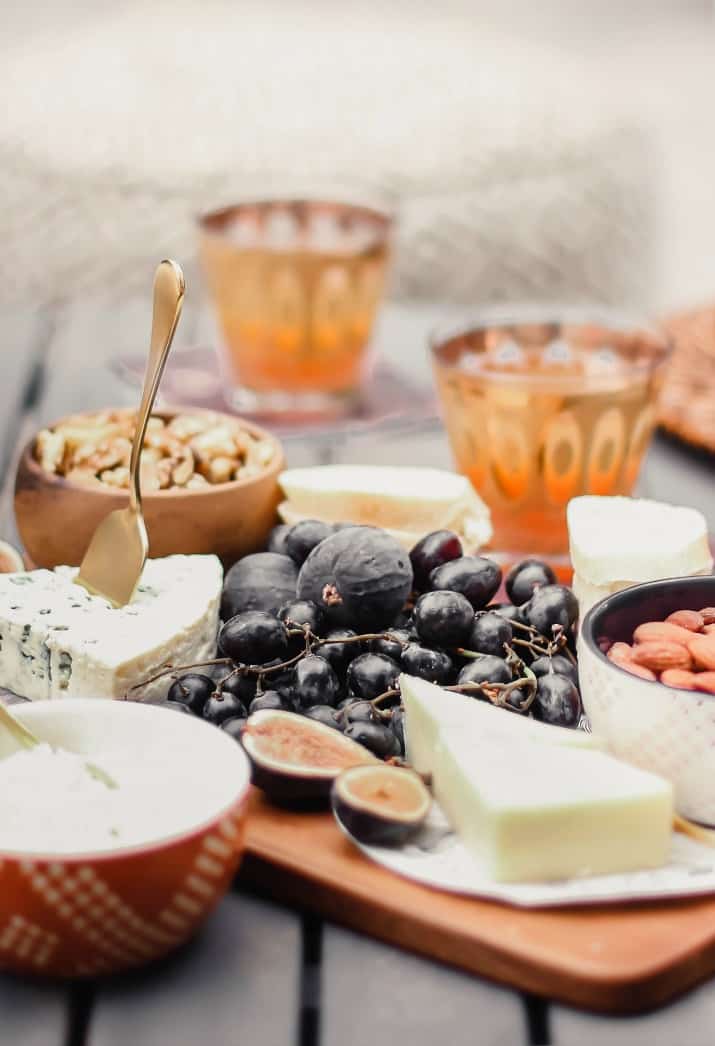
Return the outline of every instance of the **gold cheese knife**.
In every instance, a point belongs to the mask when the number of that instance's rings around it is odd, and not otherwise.
[[[179,265],[171,260],[164,260],[158,266],[154,277],[153,316],[149,355],[130,459],[129,502],[127,508],[113,511],[99,524],[90,541],[75,581],[91,593],[105,598],[116,608],[130,602],[140,578],[148,553],[148,537],[142,511],[140,481],[140,459],[148,421],[181,312],[185,288],[184,276]]]

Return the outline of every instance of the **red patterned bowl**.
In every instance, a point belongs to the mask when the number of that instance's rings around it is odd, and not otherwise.
[[[181,767],[191,779],[204,808],[182,824],[171,810],[172,832],[140,845],[99,852],[45,853],[0,851],[0,969],[26,974],[73,977],[111,973],[158,959],[188,939],[227,890],[242,856],[250,770],[243,750],[230,736],[194,717],[136,703],[80,699],[12,707],[14,712],[43,740],[95,758],[130,750],[143,760],[155,760],[160,774],[170,759],[181,759]],[[14,742],[0,735],[0,758],[11,753]],[[188,752],[192,763],[183,763]]]

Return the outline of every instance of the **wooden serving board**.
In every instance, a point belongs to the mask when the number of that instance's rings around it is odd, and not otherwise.
[[[253,794],[247,834],[248,852],[240,875],[258,891],[396,945],[538,995],[603,1012],[635,1012],[655,1007],[715,972],[715,898],[619,905],[530,910],[448,894],[403,879],[366,859],[338,830],[330,814],[286,811],[273,807],[257,792]]]

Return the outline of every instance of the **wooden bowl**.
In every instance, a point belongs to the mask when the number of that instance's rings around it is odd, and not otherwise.
[[[97,759],[119,757],[124,764],[131,752],[141,753],[175,780],[190,772],[195,783],[210,781],[188,813],[174,810],[165,787],[152,798],[168,827],[145,841],[115,849],[54,852],[5,850],[0,867],[0,924],[4,927],[0,969],[22,976],[83,977],[109,974],[157,960],[188,940],[227,891],[244,852],[244,836],[251,768],[241,747],[223,731],[193,717],[137,702],[89,699],[43,701],[14,706],[14,714],[45,741]],[[0,756],[13,754],[13,741],[0,737]],[[190,751],[191,767],[185,764]]]
[[[281,443],[268,431],[241,419],[241,426],[253,435],[273,445],[273,456],[269,465],[259,475],[193,490],[174,488],[145,494],[142,500],[152,559],[174,554],[217,554],[227,567],[241,557],[264,548],[269,532],[277,521],[277,506],[281,498],[277,477],[286,464]],[[81,485],[45,471],[33,455],[34,437],[23,450],[17,470],[14,504],[18,531],[28,555],[36,567],[51,568],[61,564],[79,565],[93,533],[101,520],[112,510],[126,507],[128,496],[125,490],[102,489]],[[215,413],[192,408],[188,410],[158,410],[155,415],[168,419],[179,413]]]

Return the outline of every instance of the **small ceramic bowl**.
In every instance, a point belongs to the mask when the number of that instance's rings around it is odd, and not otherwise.
[[[241,427],[273,447],[272,459],[262,472],[248,478],[191,490],[176,487],[144,494],[142,500],[152,559],[174,554],[217,554],[227,567],[244,555],[264,549],[268,533],[277,520],[276,509],[281,498],[277,478],[285,464],[282,446],[275,436],[254,424],[241,420]],[[28,555],[35,566],[51,568],[61,564],[78,565],[99,522],[112,510],[127,507],[127,491],[81,485],[46,471],[34,457],[35,436],[21,454],[15,484],[15,511],[18,530]],[[178,411],[154,411],[155,415],[168,420],[176,413],[195,414],[211,413],[219,419],[224,415],[193,408]]]
[[[13,713],[42,739],[101,761],[128,749],[154,761],[159,774],[171,759],[178,771],[189,773],[196,789],[209,777],[211,783],[193,802],[190,817],[167,810],[167,824],[174,826],[166,835],[134,847],[90,853],[3,852],[0,864],[0,969],[22,974],[73,977],[106,974],[141,965],[165,955],[190,938],[227,890],[241,858],[250,774],[247,758],[235,740],[220,730],[189,715],[137,703],[80,699],[13,706]],[[14,751],[13,742],[0,735],[0,759]],[[190,754],[190,770],[182,762]]]
[[[607,659],[603,651],[616,641],[630,642],[635,628],[646,621],[663,620],[674,611],[715,606],[715,576],[670,579],[638,585],[619,592],[597,603],[585,617],[578,640],[579,672],[583,703],[594,733],[603,738],[608,749],[616,756],[669,779],[674,784],[676,807],[682,815],[706,824],[715,824],[715,695],[672,688],[657,681],[644,680],[628,673]]]

